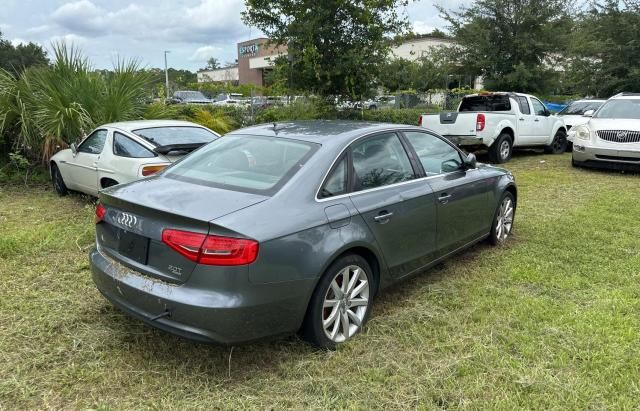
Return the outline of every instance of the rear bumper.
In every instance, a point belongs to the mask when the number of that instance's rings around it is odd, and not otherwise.
[[[603,168],[621,170],[640,171],[640,150],[630,150],[623,147],[618,148],[593,146],[588,142],[584,142],[579,140],[575,140],[573,146],[572,160],[575,165],[594,168]]]
[[[468,136],[462,135],[464,136],[454,135],[442,135],[447,139],[453,143],[459,146],[480,146],[485,145],[484,140],[482,137],[473,136],[469,135]]]
[[[200,341],[224,344],[235,344],[275,335],[293,333],[300,328],[315,281],[308,280],[256,286],[238,280],[237,289],[232,292],[190,287],[188,283],[180,285],[175,285],[144,276],[125,267],[94,249],[90,254],[92,277],[99,291],[115,306],[131,316],[159,329],[187,338]],[[161,318],[153,319],[164,314]]]

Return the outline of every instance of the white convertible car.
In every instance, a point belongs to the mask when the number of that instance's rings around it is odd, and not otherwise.
[[[199,125],[184,121],[162,120],[141,120],[106,124],[97,128],[77,145],[72,144],[70,149],[61,150],[50,159],[50,172],[55,191],[62,196],[73,190],[96,196],[100,189],[138,179],[155,174],[199,147],[220,137],[217,133]]]

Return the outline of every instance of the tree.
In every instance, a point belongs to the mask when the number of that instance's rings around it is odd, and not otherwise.
[[[560,54],[564,50],[567,38],[565,33],[570,32],[571,25],[566,0],[475,0],[471,6],[457,11],[449,11],[440,7],[441,12],[450,25],[450,31],[458,43],[457,47],[451,48],[452,57],[461,65],[484,77],[488,88],[537,92],[544,91],[550,86],[546,81],[553,70],[547,60],[555,54]]]
[[[572,92],[585,95],[608,97],[620,91],[633,91],[640,92],[640,31],[640,2],[634,1],[619,2],[614,0],[607,0],[603,3],[594,3],[580,19],[571,42],[569,57],[566,65],[567,73],[567,85]]]
[[[288,47],[288,59],[279,59],[279,71],[285,73],[290,88],[308,90],[322,96],[347,96],[356,100],[369,94],[379,76],[382,63],[387,59],[391,45],[390,36],[401,34],[408,28],[407,21],[396,12],[400,6],[408,4],[406,0],[246,0],[246,9],[241,16],[245,23],[259,28],[277,45]]]
[[[2,39],[2,34],[0,31],[0,68],[8,71],[13,74],[17,74],[29,67],[34,66],[46,66],[49,62],[46,55],[46,51],[41,46],[31,42],[27,44],[19,44],[15,46],[8,41]]]
[[[204,69],[205,70],[215,70],[221,68],[219,61],[216,58],[212,57],[208,59],[207,64]]]

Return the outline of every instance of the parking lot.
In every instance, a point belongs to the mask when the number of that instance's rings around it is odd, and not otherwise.
[[[94,206],[89,199],[78,194],[59,199],[49,186],[6,186],[0,188],[0,278],[3,286],[0,290],[0,408],[91,408],[96,409],[273,408],[510,408],[556,409],[637,407],[640,394],[640,347],[637,343],[640,326],[640,247],[637,242],[640,189],[637,175],[571,168],[570,155],[547,155],[518,152],[507,166],[515,175],[520,192],[513,239],[504,247],[494,248],[482,244],[380,295],[363,333],[334,352],[317,350],[293,336],[233,347],[197,344],[150,328],[122,314],[101,296],[91,281],[87,254],[94,241]]]

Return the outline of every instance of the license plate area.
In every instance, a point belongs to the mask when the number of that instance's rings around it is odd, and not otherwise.
[[[148,261],[149,238],[118,228],[117,236],[118,238],[118,253],[139,263],[146,265]]]

